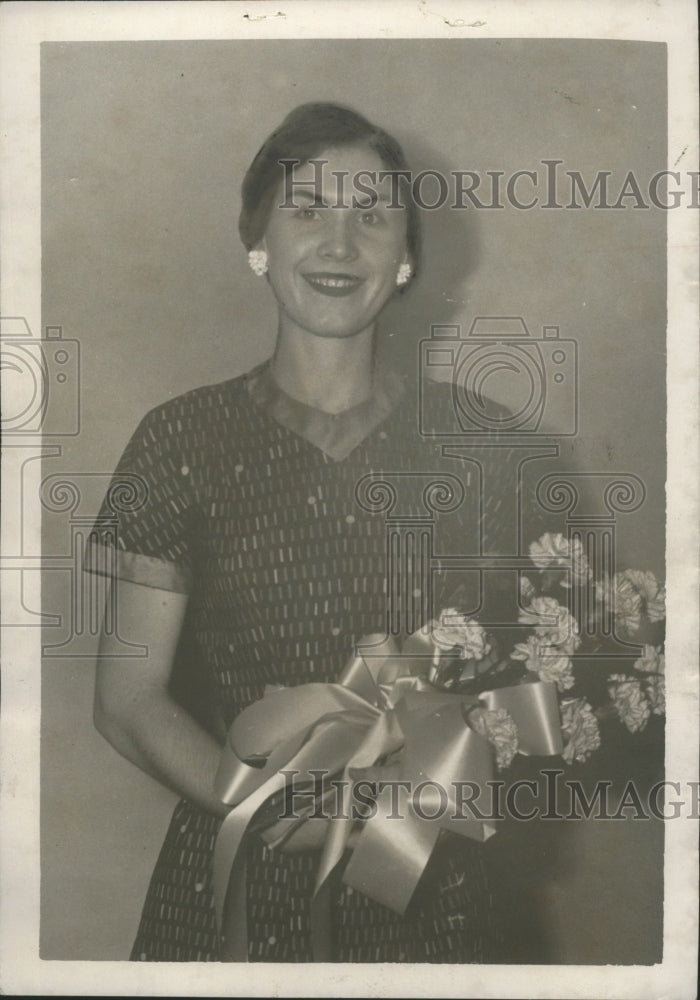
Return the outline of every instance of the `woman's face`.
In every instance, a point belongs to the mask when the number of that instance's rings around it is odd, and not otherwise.
[[[281,184],[260,248],[267,250],[269,267],[268,276],[279,306],[282,331],[291,327],[325,338],[346,338],[371,329],[379,313],[396,290],[396,278],[399,265],[406,260],[406,209],[389,207],[390,179],[374,185],[362,173],[359,183],[374,190],[378,197],[373,208],[361,207],[369,199],[352,182],[359,172],[374,171],[376,176],[386,168],[378,155],[365,147],[350,147],[323,151],[316,159],[328,161],[323,167],[319,188],[324,207],[314,207],[314,201],[316,169],[308,163],[296,168],[285,200],[296,207],[284,207],[285,193]],[[342,172],[344,180],[342,189],[335,172]],[[353,206],[353,195],[360,204]]]

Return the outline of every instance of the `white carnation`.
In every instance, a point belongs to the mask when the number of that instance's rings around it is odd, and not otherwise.
[[[567,566],[570,556],[570,549],[569,542],[565,536],[560,533],[553,533],[547,532],[529,546],[530,557],[535,565],[539,568],[548,568],[552,566]]]
[[[644,729],[651,713],[651,706],[644,694],[639,680],[615,673],[608,678],[608,689],[620,719],[630,732],[636,732]]]
[[[515,722],[505,709],[499,708],[494,710],[477,709],[470,713],[470,722],[473,729],[480,735],[491,743],[495,750],[497,767],[501,771],[509,766],[518,749],[518,734]]]
[[[650,674],[665,674],[665,658],[660,646],[644,645],[643,650],[643,656],[634,662],[634,668],[642,672]]]
[[[629,634],[633,634],[638,631],[641,622],[642,600],[641,594],[627,577],[622,572],[614,575],[612,580],[608,577],[596,584],[596,599],[606,604],[615,615],[616,625]]]
[[[556,684],[557,688],[561,692],[570,688],[574,685],[574,677],[572,671],[572,662],[569,656],[562,652],[561,647],[542,643],[537,636],[529,636],[525,642],[516,644],[511,655],[512,659],[524,661],[527,669],[537,674],[542,681]]]
[[[525,604],[529,603],[536,593],[535,587],[527,576],[521,574],[519,580],[519,590],[521,603]]]
[[[491,650],[490,644],[486,640],[486,634],[484,628],[472,619],[468,619],[455,609],[450,608],[442,611],[438,623],[433,623],[431,635],[436,650],[449,651],[457,647],[459,651],[460,658],[467,659],[482,660]]]
[[[647,676],[645,683],[645,693],[650,705],[652,713],[658,715],[664,715],[666,710],[665,691],[665,676],[658,674]]]
[[[577,760],[583,762],[588,759],[592,752],[600,747],[601,742],[597,719],[589,703],[583,699],[561,702],[562,730],[568,740],[561,756],[570,764]]]
[[[651,571],[627,570],[619,575],[629,581],[643,600],[645,613],[651,622],[657,622],[663,620],[666,616],[665,602],[666,598],[665,589]]]
[[[579,647],[580,641],[578,624],[567,608],[561,605],[552,597],[541,596],[533,598],[528,608],[522,611],[518,619],[520,623],[534,626],[535,631],[541,642],[558,646],[570,655]]]
[[[665,714],[665,658],[660,646],[645,645],[643,656],[635,661],[634,668],[644,674],[643,682],[644,692],[653,714],[660,715]]]
[[[530,557],[535,565],[540,569],[555,568],[562,568],[570,571],[574,580],[578,582],[584,582],[590,578],[591,572],[588,561],[584,553],[581,541],[577,538],[570,540],[560,533],[547,532],[529,546]]]

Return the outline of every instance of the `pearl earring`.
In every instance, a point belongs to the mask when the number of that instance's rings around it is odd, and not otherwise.
[[[404,262],[399,267],[396,278],[396,285],[400,287],[406,285],[410,279],[412,273],[410,264]]]
[[[265,275],[268,270],[268,256],[266,251],[262,250],[251,250],[248,254],[248,259],[249,265],[256,276],[260,277]]]

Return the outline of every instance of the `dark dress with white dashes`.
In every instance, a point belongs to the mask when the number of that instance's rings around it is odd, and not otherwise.
[[[455,424],[450,388],[430,383],[420,389],[390,373],[378,378],[369,401],[334,417],[295,401],[278,389],[266,364],[248,375],[192,391],[149,412],[133,436],[114,475],[137,474],[147,486],[147,502],[119,515],[117,551],[120,576],[148,585],[190,593],[174,671],[180,697],[194,713],[210,720],[213,705],[227,727],[241,710],[263,696],[265,684],[295,685],[337,679],[357,640],[367,633],[385,632],[387,621],[387,517],[432,519],[435,540],[432,561],[432,614],[456,603],[469,611],[469,583],[455,596],[460,574],[440,567],[439,554],[476,553],[481,523],[484,551],[496,551],[512,526],[499,522],[507,457],[502,448],[479,448],[475,458],[445,458],[424,432]],[[485,962],[498,960],[498,911],[486,880],[482,845],[453,834],[443,834],[404,917],[337,882],[332,907],[333,958],[344,962]],[[132,959],[150,961],[215,961],[220,959],[212,897],[212,851],[221,820],[184,799],[176,808],[149,887]],[[249,960],[272,962],[310,961],[309,909],[318,854],[273,851],[254,838],[247,849]],[[424,496],[428,479],[446,472],[465,486],[459,509],[440,513],[440,497],[428,511]],[[372,508],[357,483],[370,473],[385,473],[397,490],[393,511]],[[419,406],[428,424],[419,428]],[[409,631],[422,623],[405,620]]]

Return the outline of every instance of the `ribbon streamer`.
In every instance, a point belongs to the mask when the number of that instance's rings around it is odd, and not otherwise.
[[[237,716],[230,729],[215,783],[216,792],[231,808],[220,829],[214,851],[214,893],[217,918],[222,940],[222,958],[227,961],[247,961],[246,893],[244,840],[256,813],[273,795],[284,790],[293,774],[295,789],[313,788],[315,772],[342,777],[337,813],[329,819],[317,874],[310,922],[315,960],[331,959],[328,936],[329,876],[343,857],[358,822],[352,815],[350,797],[356,776],[369,769],[377,782],[376,810],[364,823],[343,874],[344,883],[403,915],[443,828],[481,842],[496,832],[492,824],[459,814],[456,792],[461,781],[484,787],[494,776],[494,754],[491,745],[467,724],[468,711],[478,705],[489,709],[506,708],[517,726],[520,753],[553,755],[563,751],[556,686],[539,681],[486,692],[474,697],[438,691],[424,677],[433,655],[429,632],[422,630],[408,637],[401,654],[392,640],[370,635],[361,642],[337,684],[310,684],[273,690]],[[311,807],[300,816],[282,817],[261,834],[270,846],[282,844],[312,813]],[[377,767],[377,761],[400,752],[398,760]],[[422,792],[418,811],[412,792],[420,785]],[[400,803],[397,792],[406,790]]]

